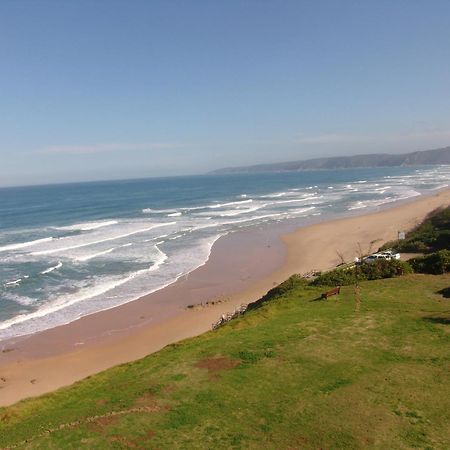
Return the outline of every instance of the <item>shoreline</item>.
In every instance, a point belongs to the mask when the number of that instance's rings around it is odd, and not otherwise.
[[[118,364],[134,360],[156,351],[169,344],[209,331],[212,325],[222,314],[230,311],[242,304],[256,300],[275,285],[280,283],[294,273],[304,273],[313,269],[324,270],[335,266],[340,260],[339,253],[349,262],[357,253],[357,245],[361,244],[365,253],[372,244],[374,250],[387,240],[394,240],[399,229],[408,230],[420,223],[427,214],[438,207],[450,204],[450,189],[445,189],[428,195],[384,207],[379,211],[345,217],[307,225],[294,231],[283,225],[261,226],[227,235],[215,242],[208,261],[182,279],[158,291],[126,304],[83,317],[73,322],[32,335],[3,341],[3,350],[0,355],[0,383],[0,406],[9,405],[23,398],[51,391]],[[188,305],[204,303],[215,301],[207,307],[188,308]]]

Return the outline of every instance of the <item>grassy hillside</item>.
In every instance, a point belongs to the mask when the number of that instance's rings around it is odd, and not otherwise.
[[[20,443],[17,448],[42,449],[112,449],[116,448],[175,449],[245,448],[290,449],[420,448],[427,449],[449,449],[450,443],[450,301],[448,297],[449,275],[409,275],[402,277],[361,283],[361,307],[356,312],[353,286],[344,287],[340,296],[323,301],[316,300],[323,288],[308,286],[295,282],[279,296],[215,331],[174,345],[136,362],[116,367],[52,394],[22,402],[12,407],[0,410],[0,448]]]

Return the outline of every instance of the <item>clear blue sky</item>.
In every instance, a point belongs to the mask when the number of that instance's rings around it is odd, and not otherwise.
[[[378,152],[401,152],[450,145],[450,4],[449,0],[286,1],[245,0],[117,1],[0,0],[0,185],[200,173],[223,166],[301,159],[318,156]]]

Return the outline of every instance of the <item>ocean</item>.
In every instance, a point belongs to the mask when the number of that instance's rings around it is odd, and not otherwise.
[[[178,177],[10,188],[0,189],[0,340],[36,332],[69,322],[87,314],[114,307],[165,287],[205,263],[216,240],[227,233],[264,223],[295,220],[299,223],[314,216],[321,220],[333,215],[371,211],[388,204],[428,193],[448,185],[450,178],[450,166],[428,166],[417,168],[404,167],[277,173]]]

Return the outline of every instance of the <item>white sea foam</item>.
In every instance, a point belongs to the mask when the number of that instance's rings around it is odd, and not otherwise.
[[[54,227],[55,229],[69,231],[88,231],[104,227],[113,225],[118,224],[118,221],[114,220],[108,220],[110,221],[92,222],[80,223],[68,226],[56,227]]]
[[[98,244],[119,239],[140,233],[146,232],[160,227],[173,225],[177,222],[169,222],[167,223],[155,224],[149,227],[137,230],[131,232],[110,237],[94,241],[88,242],[83,243],[70,246],[34,252],[31,254],[36,256],[41,255],[46,255],[65,251],[80,248]]]
[[[399,198],[391,197],[386,197],[386,198],[378,200],[374,200],[360,201],[354,203],[348,207],[348,210],[352,210],[361,209],[369,207],[374,207],[393,202],[399,200]]]
[[[419,196],[422,194],[418,192],[413,190],[408,190],[410,191],[403,192],[401,196],[397,199],[395,200],[404,200],[418,196]]]
[[[84,256],[75,257],[74,259],[81,262],[84,262],[100,256],[108,254],[112,252],[118,248],[116,247],[114,247],[103,251],[88,255]]]
[[[301,198],[286,200],[276,201],[269,204],[271,204],[276,205],[294,203],[307,202],[309,201],[316,200],[323,198],[323,195],[318,196],[314,195],[309,195],[309,196]]]
[[[47,274],[53,272],[53,271],[58,269],[64,265],[60,262],[59,262],[54,266],[50,267],[41,272],[41,274]]]
[[[19,315],[0,324],[0,331],[33,319],[38,319],[80,302],[97,297],[118,287],[126,283],[147,272],[154,271],[158,269],[167,259],[167,255],[155,246],[158,253],[157,261],[149,268],[136,271],[123,278],[115,278],[99,284],[82,289],[75,293],[62,296],[55,300],[46,304],[33,312]]]
[[[171,213],[166,216],[170,217],[178,217],[182,215],[182,212],[173,212],[175,213]]]
[[[158,246],[156,243],[155,248],[157,250],[158,254],[157,258],[153,265],[150,267],[149,271],[154,271],[158,269],[161,265],[165,263],[165,262],[168,258],[167,253],[166,255],[163,251],[162,252]]]
[[[22,281],[22,278],[21,278],[11,281],[5,283],[6,288],[7,287],[11,287],[16,286]]]
[[[279,192],[277,193],[273,193],[265,195],[261,195],[260,198],[277,198],[285,196],[289,193],[285,192]]]
[[[25,248],[52,241],[54,237],[47,237],[49,238],[44,238],[26,242],[21,243],[11,244],[4,246],[0,247],[0,252]]]
[[[154,241],[160,239],[166,238],[167,237],[171,235],[168,234],[164,234],[162,235],[158,235],[160,236],[153,237],[149,239],[146,239],[142,242],[149,242]]]
[[[116,250],[122,248],[129,247],[133,245],[132,243],[127,243],[117,247],[113,247],[93,254],[82,256],[75,257],[74,259],[78,261],[83,262],[102,256],[111,253]]]
[[[443,185],[439,185],[431,189],[433,190],[437,190],[445,188],[449,186],[448,184],[441,184]]]
[[[253,199],[249,199],[245,200],[230,202],[223,203],[213,204],[206,206],[206,208],[213,209],[225,207],[230,206],[240,205],[247,204],[253,202]]]
[[[75,294],[71,294],[61,297],[56,300],[45,305],[33,312],[16,316],[9,320],[0,323],[0,330],[6,329],[14,325],[16,325],[32,319],[41,318],[55,312],[79,302],[96,297],[109,291],[129,281],[139,275],[139,274],[148,271],[145,269],[134,273],[122,279],[117,279],[95,286],[83,289],[82,289]]]
[[[225,211],[211,212],[195,213],[196,216],[205,216],[203,215],[222,217],[230,217],[239,215],[243,214],[247,214],[258,210],[263,208],[267,206],[269,204],[265,203],[267,204],[262,204],[249,208],[243,209],[223,210]]]
[[[252,221],[265,219],[275,217],[279,217],[284,215],[287,213],[275,213],[271,214],[267,214],[258,216],[254,216],[254,217],[236,220],[223,222],[221,223],[222,225],[243,223]]]
[[[155,246],[157,253],[156,259],[148,269],[142,269],[130,274],[124,278],[114,278],[96,285],[80,289],[77,293],[62,296],[30,313],[24,313],[17,316],[0,324],[0,330],[6,330],[15,326],[20,326],[12,333],[8,331],[8,334],[2,333],[3,336],[13,335],[33,332],[69,322],[83,315],[79,313],[75,316],[67,316],[59,314],[61,310],[72,307],[78,303],[98,297],[135,279],[142,275],[149,274],[157,270],[167,261],[168,257],[159,247]],[[200,262],[197,262],[186,271],[179,271],[170,279],[150,289],[149,288],[135,296],[134,298],[157,291],[167,286],[188,273],[205,264],[209,258],[214,242],[224,234],[219,234],[209,238],[206,242],[206,253]],[[101,310],[105,310],[126,302],[131,300],[124,298],[120,298],[111,305],[102,304]],[[53,313],[59,313],[55,317],[55,319],[51,318]],[[111,299],[117,296],[110,295]],[[94,305],[91,301],[88,305]],[[29,304],[27,301],[22,304]],[[26,322],[31,322],[31,324],[26,324]],[[193,255],[198,254],[195,251]],[[34,300],[29,299],[31,303]]]
[[[158,209],[148,208],[144,208],[143,210],[142,208],[142,213],[147,214],[160,214],[175,213],[178,211],[175,209]]]
[[[253,202],[252,198],[251,199],[243,200],[223,203],[218,203],[189,207],[178,208],[183,211],[192,211],[208,209],[215,209],[224,207],[229,206],[237,206]],[[146,208],[141,211],[144,213],[151,213],[155,214],[168,213],[169,216],[181,215],[183,213],[174,209],[158,209]]]
[[[289,210],[290,213],[298,214],[302,214],[309,211],[316,209],[316,207],[312,206],[312,207],[296,209]]]
[[[33,304],[34,300],[32,298],[25,296],[18,295],[14,293],[10,292],[5,292],[2,296],[4,300],[6,300],[14,302],[22,306],[28,306],[32,304]]]

